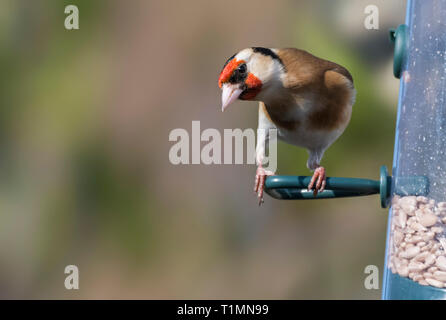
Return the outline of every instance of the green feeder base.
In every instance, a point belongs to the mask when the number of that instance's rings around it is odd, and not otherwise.
[[[387,279],[388,284],[384,290],[382,295],[383,299],[388,300],[446,300],[446,289],[442,289],[430,286],[421,285],[414,281],[408,278],[402,277],[397,274],[392,273],[390,270],[386,270],[387,272]]]

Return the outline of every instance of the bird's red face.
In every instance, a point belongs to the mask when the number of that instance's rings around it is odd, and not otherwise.
[[[226,107],[237,99],[246,100],[253,100],[261,90],[262,86],[262,81],[249,71],[246,62],[243,60],[238,60],[234,57],[231,57],[225,65],[219,77],[218,83],[223,92],[222,93],[222,111],[226,110]]]

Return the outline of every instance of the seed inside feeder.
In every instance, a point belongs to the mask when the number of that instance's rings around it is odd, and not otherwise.
[[[435,200],[424,197],[406,196],[401,197],[395,196],[392,201],[392,228],[389,266],[392,272],[411,279],[422,285],[427,285],[439,288],[446,288],[446,236],[443,234],[446,230],[446,202],[442,202],[436,203]]]

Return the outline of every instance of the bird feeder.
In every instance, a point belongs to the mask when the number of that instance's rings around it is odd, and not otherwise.
[[[385,264],[382,299],[446,299],[446,123],[446,23],[446,0],[433,0],[415,1],[409,0],[407,6],[406,23],[390,31],[390,39],[394,44],[394,76],[401,79],[400,86],[393,168],[393,176],[389,176],[385,167],[381,167],[379,180],[328,177],[325,190],[314,196],[312,191],[306,190],[311,177],[306,176],[272,176],[267,178],[265,184],[265,192],[276,199],[321,199],[379,194],[381,206],[385,208],[391,204],[388,225]]]
[[[391,206],[388,225],[385,268],[383,286],[383,299],[446,299],[446,130],[446,23],[446,0],[426,0],[422,1],[408,1],[407,8],[406,23],[390,33],[394,46],[394,73],[396,77],[401,78],[394,155]],[[398,194],[397,190],[413,188],[406,178],[410,176],[421,176],[426,178],[429,186],[425,196],[410,195],[404,196]]]

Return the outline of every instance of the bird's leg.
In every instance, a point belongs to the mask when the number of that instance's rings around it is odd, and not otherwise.
[[[324,167],[320,166],[318,166],[315,170],[310,182],[308,186],[308,190],[312,190],[314,185],[314,193],[313,191],[314,196],[316,196],[318,192],[323,192],[325,188],[326,184],[326,178],[325,171]]]
[[[271,176],[274,175],[274,172],[267,170],[263,168],[261,162],[258,166],[256,173],[254,188],[254,192],[258,194],[257,195],[259,202],[259,206],[264,202],[263,197],[265,181],[267,176]]]

